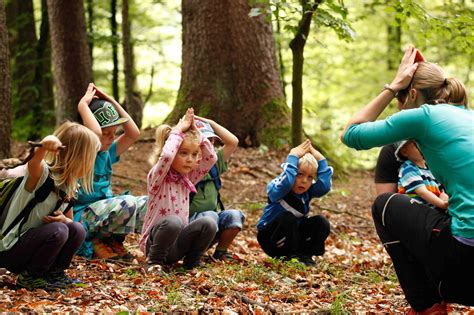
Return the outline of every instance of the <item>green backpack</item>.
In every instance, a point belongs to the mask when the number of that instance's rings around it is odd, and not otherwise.
[[[51,192],[56,191],[59,196],[59,200],[51,213],[57,210],[67,198],[66,194],[62,191],[56,188],[54,181],[49,175],[46,180],[35,192],[33,197],[19,213],[16,218],[12,221],[8,227],[4,229],[3,226],[7,216],[9,207],[13,196],[23,180],[24,176],[20,176],[20,177],[0,179],[0,240],[10,232],[10,230],[20,223],[19,231],[21,231],[22,226],[26,221],[34,207],[39,203],[43,202],[47,198]],[[27,163],[33,155],[34,146],[39,146],[36,144],[30,144],[32,147],[30,152],[31,154],[24,160],[22,164]],[[64,212],[66,212],[73,206],[73,201],[70,201]]]

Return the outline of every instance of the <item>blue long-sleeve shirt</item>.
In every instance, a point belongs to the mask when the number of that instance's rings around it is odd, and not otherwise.
[[[304,206],[304,211],[303,215],[307,216],[309,212],[309,205],[312,198],[322,196],[331,190],[333,169],[329,167],[326,159],[318,161],[317,179],[305,193],[301,194],[295,194],[292,190],[298,171],[298,165],[299,157],[292,155],[288,155],[286,163],[282,164],[283,172],[277,177],[270,182],[267,186],[267,191],[269,202],[264,209],[264,211],[257,225],[257,230],[262,230],[267,224],[271,222],[280,215],[287,211],[287,207],[283,199],[289,194],[292,194],[303,202]]]
[[[473,112],[460,105],[438,104],[440,105],[423,105],[419,108],[401,111],[383,120],[352,125],[347,130],[342,141],[348,146],[359,150],[366,149],[407,139],[415,140],[432,172],[436,179],[444,185],[449,198],[448,212],[452,217],[451,227],[453,235],[466,238],[474,238],[474,116]]]

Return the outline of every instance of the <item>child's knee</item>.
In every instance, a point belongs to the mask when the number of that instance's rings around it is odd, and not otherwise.
[[[215,234],[217,231],[218,227],[216,222],[213,218],[209,217],[203,217],[199,219],[199,220],[201,224],[203,233],[204,232],[207,233]]]
[[[219,229],[222,229],[237,228],[241,230],[245,221],[245,216],[241,210],[231,209],[230,210],[226,210],[220,213],[219,215],[219,219],[218,223]]]
[[[69,230],[66,224],[58,222],[53,222],[55,223],[49,223],[49,227],[50,239],[51,240],[58,243],[58,245],[63,245],[68,240],[69,234]]]
[[[67,225],[69,230],[69,234],[70,236],[74,236],[75,239],[81,240],[81,243],[85,238],[86,234],[86,230],[84,229],[83,225],[78,222],[72,222]]]

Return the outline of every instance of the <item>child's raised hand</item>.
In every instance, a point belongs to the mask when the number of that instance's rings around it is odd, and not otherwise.
[[[92,101],[95,98],[97,98],[96,93],[97,91],[94,84],[92,83],[90,83],[84,95],[79,102],[78,107],[82,105],[80,104],[84,104],[88,106]]]
[[[56,136],[52,135],[48,135],[40,142],[41,146],[44,150],[55,152],[59,150],[60,148],[64,148],[64,147],[61,142]]]
[[[289,154],[297,156],[299,158],[300,158],[310,151],[309,151],[311,147],[311,143],[309,139],[307,139],[302,143],[296,147],[295,147],[291,149]]]
[[[194,123],[194,109],[192,108],[188,108],[184,116],[180,119],[178,123],[173,129],[176,129],[181,132],[184,132],[193,127],[195,128]]]
[[[323,160],[324,158],[324,156],[317,150],[311,145],[310,149],[310,153],[314,156],[317,161]]]

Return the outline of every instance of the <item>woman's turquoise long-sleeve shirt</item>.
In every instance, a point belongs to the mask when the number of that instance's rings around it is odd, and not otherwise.
[[[467,109],[463,106],[441,104],[437,105],[424,105],[419,108],[402,111],[391,116],[384,120],[351,125],[344,134],[343,141],[349,147],[361,150],[396,142],[401,140],[410,139],[416,142],[426,161],[435,177],[445,186],[447,193],[450,197],[448,210],[452,218],[451,226],[453,235],[468,238],[474,238],[474,116],[473,111]]]

